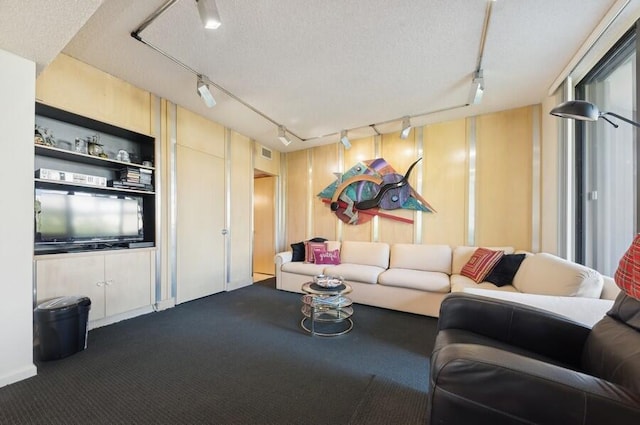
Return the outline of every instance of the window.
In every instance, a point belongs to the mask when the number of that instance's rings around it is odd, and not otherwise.
[[[638,186],[636,135],[637,128],[614,117],[607,116],[618,128],[603,119],[593,122],[576,122],[576,261],[591,267],[608,276],[613,276],[621,258],[638,230],[637,220],[638,206],[637,190]],[[636,32],[634,28],[624,36],[576,87],[576,98],[586,100],[597,105],[601,112],[612,112],[633,120],[639,119],[635,113],[637,108],[636,89],[637,72],[636,59]]]

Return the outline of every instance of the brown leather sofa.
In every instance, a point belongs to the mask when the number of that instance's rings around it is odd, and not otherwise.
[[[558,315],[520,304],[464,293],[452,293],[441,304],[436,342],[430,361],[430,384],[427,417],[427,424],[561,424],[565,425],[640,424],[640,302],[622,293],[617,298],[611,311],[591,329]]]

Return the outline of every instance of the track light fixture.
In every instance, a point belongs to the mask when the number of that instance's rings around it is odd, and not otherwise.
[[[206,29],[216,29],[221,26],[221,22],[217,7],[215,0],[196,0],[199,14],[203,24]]]
[[[479,68],[474,74],[468,100],[468,105],[475,105],[480,104],[483,94],[484,90],[484,86],[483,71]]]
[[[412,127],[410,122],[410,118],[409,116],[405,116],[402,120],[402,129],[400,134],[400,138],[403,139],[407,139],[410,133]]]
[[[287,147],[290,143],[291,145],[291,141],[286,134],[286,129],[284,126],[280,125],[278,128],[278,137],[282,143]]]
[[[340,134],[340,142],[343,144],[345,149],[347,149],[347,150],[351,148],[351,144],[347,136],[347,130],[342,130]]]
[[[211,92],[210,93],[209,85],[205,83],[204,79],[202,75],[198,75],[197,80],[197,91],[200,96],[207,107],[211,108],[216,105],[216,102]]]

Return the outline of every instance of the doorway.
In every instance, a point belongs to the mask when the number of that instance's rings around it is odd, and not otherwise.
[[[274,176],[256,169],[254,172],[254,194],[253,198],[254,202],[254,220],[253,227],[254,231],[253,244],[253,270],[254,282],[266,279],[274,276],[275,272],[274,258],[275,254],[275,202],[276,184],[277,178]]]

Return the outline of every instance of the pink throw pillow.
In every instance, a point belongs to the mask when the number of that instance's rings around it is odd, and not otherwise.
[[[326,250],[324,242],[311,242],[307,241],[306,243],[305,241],[305,262],[309,263],[313,263],[314,261],[314,249],[319,248]]]
[[[318,249],[314,250],[315,264],[327,264],[336,265],[340,264],[340,251],[338,250],[329,251]]]

